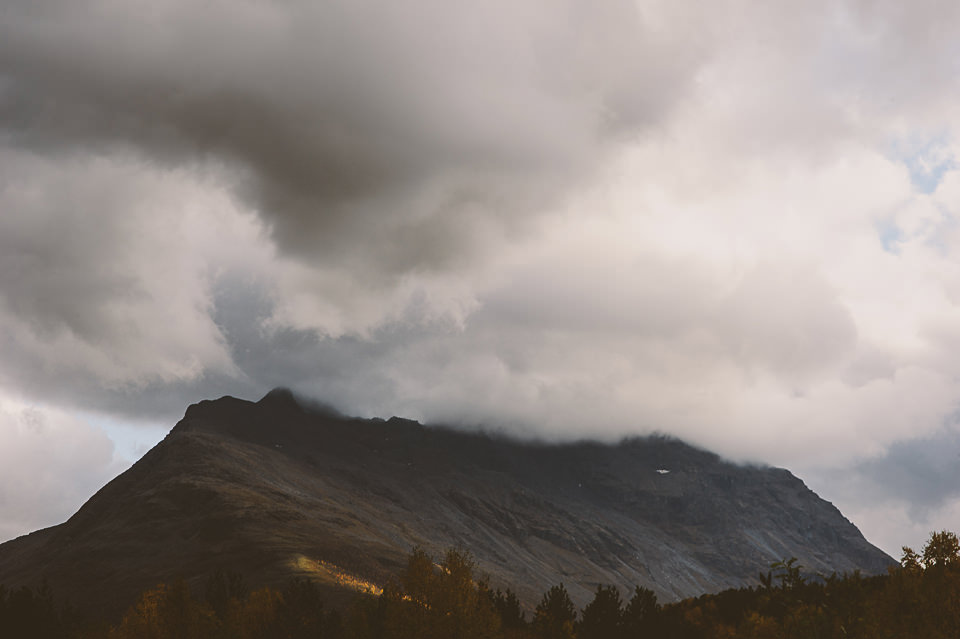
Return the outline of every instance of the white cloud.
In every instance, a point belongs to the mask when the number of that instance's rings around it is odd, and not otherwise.
[[[38,397],[79,389],[96,393],[96,388],[132,393],[151,384],[191,381],[215,371],[238,374],[219,328],[211,318],[213,286],[224,272],[257,269],[257,260],[270,261],[261,228],[252,215],[241,212],[211,178],[188,170],[167,170],[120,155],[50,158],[27,151],[5,150],[0,158],[4,171],[0,191],[0,207],[6,212],[0,219],[0,318],[7,338],[0,345],[0,379]]]
[[[12,4],[0,31],[0,254],[0,382],[52,405],[169,415],[171,423],[198,393],[256,394],[275,384],[293,385],[355,412],[493,425],[548,437],[613,436],[655,430],[676,434],[738,459],[763,460],[818,472],[880,458],[899,442],[938,431],[960,400],[960,225],[960,172],[954,166],[958,23],[933,2],[903,7],[886,2],[720,3],[488,3],[463,11],[445,3],[415,1],[402,10],[350,4],[157,2],[149,7],[52,1]],[[862,511],[874,523],[903,504]]]
[[[4,540],[64,521],[97,490],[127,465],[115,460],[113,445],[104,432],[78,419],[67,412],[47,406],[26,403],[3,396],[0,400],[0,510],[4,514],[0,520],[0,540]]]

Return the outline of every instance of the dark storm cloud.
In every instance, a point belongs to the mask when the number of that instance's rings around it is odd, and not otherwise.
[[[891,446],[883,456],[862,462],[853,469],[856,482],[862,484],[864,493],[877,502],[894,500],[902,503],[908,507],[915,518],[925,518],[949,502],[960,498],[960,433],[950,429],[945,429],[934,436],[899,442]]]
[[[896,442],[880,455],[848,465],[808,470],[806,475],[812,479],[811,486],[820,494],[826,496],[858,524],[872,542],[878,544],[896,558],[902,546],[921,547],[931,531],[957,528],[960,499],[960,433],[956,432],[956,418],[950,418],[938,432],[925,436]]]
[[[143,163],[96,157],[51,158],[13,149],[0,149],[0,260],[1,378],[5,385],[41,396],[49,392],[83,395],[86,390],[95,404],[99,388],[131,390],[151,382],[195,378],[200,370],[231,371],[218,329],[208,315],[209,261],[232,250],[239,237],[234,230],[220,227],[225,217],[222,197],[209,195],[193,180],[156,172]],[[221,248],[210,239],[219,237]]]
[[[43,153],[125,149],[162,163],[211,162],[231,168],[235,188],[271,226],[274,238],[283,249],[322,262],[340,261],[384,276],[413,269],[448,267],[479,250],[470,238],[494,228],[508,233],[561,187],[587,172],[609,145],[657,121],[685,90],[695,61],[688,44],[663,41],[630,3],[618,0],[587,9],[576,2],[483,3],[472,8],[444,2],[381,3],[219,2],[197,4],[174,1],[147,4],[61,1],[9,3],[0,22],[0,119],[6,139]],[[363,259],[355,257],[359,242],[365,247]]]
[[[353,413],[497,427],[548,438],[601,438],[661,429],[732,457],[801,467],[854,469],[835,478],[853,505],[894,495],[896,513],[958,512],[946,436],[932,440],[934,449],[890,443],[936,432],[956,403],[960,178],[947,168],[932,191],[916,194],[908,178],[918,166],[953,167],[957,21],[935,0],[901,8],[885,2],[521,2],[214,0],[6,0],[0,9],[0,400],[15,425],[28,404],[96,445],[98,426],[80,423],[90,414],[173,423],[188,403],[227,394],[255,399],[275,385],[289,386]],[[0,450],[43,450],[36,441],[0,424]],[[866,508],[881,527],[889,513]]]

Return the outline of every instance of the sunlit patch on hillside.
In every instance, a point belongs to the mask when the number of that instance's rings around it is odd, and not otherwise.
[[[301,555],[297,555],[288,563],[291,567],[320,582],[334,584],[359,592],[379,596],[384,591],[380,586],[348,572],[336,565],[327,561],[314,559]]]

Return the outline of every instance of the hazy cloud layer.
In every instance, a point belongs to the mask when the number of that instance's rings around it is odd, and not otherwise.
[[[476,244],[518,230],[567,184],[586,177],[612,143],[659,122],[690,86],[696,50],[649,25],[661,15],[656,7],[650,20],[622,0],[588,10],[573,2],[488,3],[472,8],[425,0],[395,6],[348,2],[300,3],[169,1],[149,6],[103,2],[18,3],[5,12],[0,49],[7,83],[1,116],[12,124],[11,141],[33,149],[78,151],[123,149],[171,166],[201,159],[225,164],[232,170],[233,190],[258,211],[281,249],[318,264],[340,263],[374,282],[414,271],[455,268],[486,247]]]
[[[0,538],[5,540],[36,529],[60,523],[73,514],[78,506],[123,468],[114,458],[114,447],[105,433],[62,411],[41,408],[0,396],[0,511],[4,512],[0,524]]]
[[[0,11],[0,395],[23,401],[96,450],[100,430],[74,416],[79,410],[173,425],[189,401],[226,394],[255,398],[277,384],[291,386],[355,414],[408,416],[547,438],[614,437],[652,431],[669,432],[732,457],[788,465],[893,552],[902,543],[921,544],[929,528],[960,527],[960,497],[944,487],[954,482],[960,371],[960,175],[955,168],[959,10],[934,2],[716,2],[706,6],[672,2],[487,2],[476,8],[419,0],[389,6],[360,2],[12,0]],[[19,407],[4,413],[0,450],[57,446],[26,434]],[[103,476],[113,453],[100,451],[57,466],[60,478]],[[36,520],[19,516],[0,522],[0,535],[26,530]],[[62,513],[51,492],[35,497],[39,512]],[[15,465],[3,484],[14,485],[29,469]]]

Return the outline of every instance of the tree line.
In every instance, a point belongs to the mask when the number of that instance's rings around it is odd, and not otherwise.
[[[283,589],[250,589],[239,575],[219,572],[209,577],[202,593],[193,593],[183,580],[146,590],[117,623],[90,618],[77,609],[58,608],[49,587],[0,589],[0,636],[85,639],[452,639],[642,639],[664,637],[683,639],[878,639],[912,637],[944,639],[960,637],[960,542],[954,532],[933,533],[920,553],[904,546],[901,561],[884,575],[865,577],[858,573],[809,578],[793,558],[778,561],[758,577],[760,586],[728,590],[661,606],[652,590],[637,586],[626,599],[615,586],[598,586],[591,601],[579,610],[561,583],[546,590],[532,614],[526,613],[513,590],[494,589],[481,577],[468,550],[450,549],[437,561],[422,549],[413,549],[402,573],[377,596],[360,596],[345,611],[327,610],[313,581],[293,580]]]

